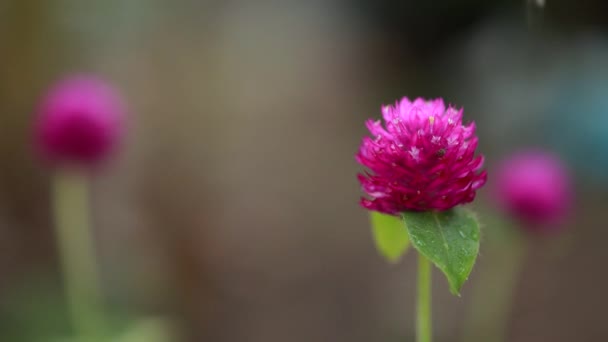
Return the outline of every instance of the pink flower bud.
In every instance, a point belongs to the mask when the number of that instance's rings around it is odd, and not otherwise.
[[[478,142],[474,124],[462,125],[463,110],[449,106],[446,108],[442,99],[426,100],[419,98],[413,101],[405,97],[393,106],[386,106],[382,108],[384,122],[368,120],[366,125],[373,137],[365,137],[356,156],[358,162],[369,170],[363,174],[359,174],[359,181],[368,198],[361,198],[361,205],[367,209],[394,215],[406,211],[447,210],[457,205],[473,201],[477,190],[486,183],[486,172],[481,170],[483,165],[483,156],[475,154]]]
[[[73,164],[81,166],[94,166],[107,159],[117,146],[122,138],[125,112],[122,100],[112,87],[94,76],[84,75],[75,75],[62,80],[53,86],[44,97],[38,110],[34,128],[36,147],[44,159],[54,164]]]
[[[570,178],[566,168],[558,157],[542,150],[529,150],[516,153],[501,162],[497,171],[495,192],[498,202],[506,212],[523,222],[526,229],[539,230],[545,230],[553,227],[563,219],[570,208],[572,192]]]

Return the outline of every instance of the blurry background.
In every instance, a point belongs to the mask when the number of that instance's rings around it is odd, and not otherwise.
[[[577,207],[562,235],[531,240],[512,299],[513,308],[506,323],[507,341],[599,341],[608,339],[605,311],[608,300],[606,207],[608,203],[608,3],[603,1],[501,1],[311,0],[307,1],[33,0],[0,0],[0,341],[27,341],[63,331],[65,324],[60,273],[50,219],[48,196],[49,173],[31,155],[29,128],[38,97],[49,84],[66,73],[76,71],[98,72],[123,90],[131,109],[130,135],[123,153],[97,177],[94,187],[94,216],[105,294],[117,317],[152,316],[168,317],[175,323],[182,341],[413,341],[415,256],[410,253],[399,265],[389,265],[374,251],[366,212],[357,203],[361,194],[355,174],[361,170],[353,157],[365,132],[364,119],[380,116],[380,106],[403,96],[440,97],[465,108],[465,119],[477,121],[481,151],[487,156],[490,180],[477,203],[485,203],[492,185],[492,165],[503,156],[522,146],[543,146],[557,151],[568,161],[576,177]],[[436,341],[461,341],[479,275],[509,258],[509,250],[500,255],[501,237],[491,210],[477,204],[485,229],[478,263],[460,298],[450,295],[441,273],[435,272],[434,322]]]

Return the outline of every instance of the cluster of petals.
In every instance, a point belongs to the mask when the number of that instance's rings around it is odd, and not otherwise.
[[[476,154],[478,139],[475,134],[475,124],[462,125],[463,110],[450,106],[446,107],[442,99],[427,100],[420,98],[411,101],[405,97],[392,106],[383,106],[382,111],[383,121],[367,120],[366,125],[372,136],[365,137],[356,156],[357,161],[368,169],[364,173],[357,175],[363,190],[368,196],[361,198],[361,205],[366,209],[394,215],[407,211],[447,210],[457,205],[471,202],[475,197],[476,191],[484,185],[487,177],[482,169],[484,157]]]
[[[125,113],[123,101],[113,87],[96,77],[89,75],[71,75],[54,84],[47,92],[41,102],[37,112],[34,130],[36,147],[44,159],[55,164],[74,164],[84,166],[89,166],[97,164],[107,159],[121,139],[124,131],[124,119]]]
[[[517,152],[504,159],[498,166],[496,173],[495,194],[499,204],[507,213],[523,222],[526,229],[534,231],[551,230],[558,227],[558,223],[563,220],[571,208],[573,191],[571,179],[566,166],[559,157],[549,152],[539,149],[529,149]]]

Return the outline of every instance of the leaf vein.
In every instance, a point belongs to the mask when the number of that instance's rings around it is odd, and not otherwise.
[[[447,261],[446,266],[448,267],[451,262],[450,251],[449,246],[445,237],[445,235],[443,231],[443,227],[441,224],[437,215],[437,213],[433,213],[432,215],[434,218],[439,229],[439,232],[442,238],[446,251]]]

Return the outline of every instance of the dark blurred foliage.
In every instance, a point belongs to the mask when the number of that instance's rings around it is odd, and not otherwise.
[[[399,49],[418,55],[421,59],[428,58],[433,58],[441,47],[456,37],[467,33],[472,30],[489,15],[504,10],[510,11],[522,10],[521,4],[517,5],[512,1],[503,0],[495,1],[470,0],[458,1],[402,1],[398,0],[380,1],[354,0],[360,13],[370,25],[370,27],[377,29]]]

